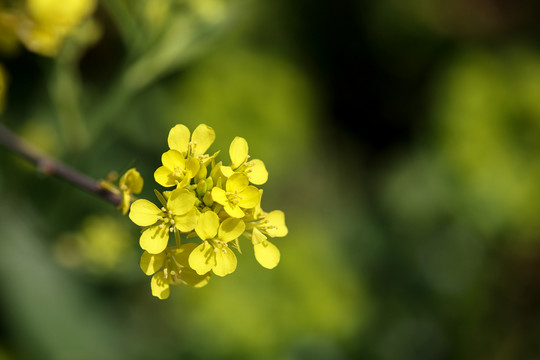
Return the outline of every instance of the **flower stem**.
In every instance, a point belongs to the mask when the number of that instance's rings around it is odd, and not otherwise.
[[[3,124],[0,123],[0,144],[15,153],[25,158],[36,165],[38,171],[46,175],[56,177],[65,181],[90,193],[96,195],[117,206],[120,204],[121,200],[120,196],[101,186],[100,182],[93,179],[83,174],[63,163],[44,154],[6,128]]]

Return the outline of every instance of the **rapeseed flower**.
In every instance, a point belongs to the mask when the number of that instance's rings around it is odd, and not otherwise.
[[[236,218],[241,218],[245,216],[243,209],[247,209],[254,208],[260,202],[259,190],[253,186],[249,186],[249,180],[246,174],[240,173],[235,173],[229,177],[225,185],[225,190],[218,187],[214,187],[211,192],[213,201],[214,201],[222,205],[229,216]]]
[[[143,199],[137,200],[131,205],[130,219],[143,228],[139,244],[144,251],[140,264],[145,273],[152,276],[151,284],[152,294],[162,300],[170,295],[170,286],[182,283],[195,287],[206,286],[212,272],[222,278],[236,270],[238,260],[233,248],[240,250],[239,236],[243,235],[249,238],[253,246],[256,259],[263,267],[271,269],[278,265],[280,258],[280,251],[268,238],[285,236],[288,232],[283,213],[278,210],[267,213],[260,208],[262,190],[253,185],[262,185],[268,180],[268,173],[261,159],[249,160],[247,141],[239,136],[234,139],[229,147],[230,167],[215,161],[219,151],[210,156],[206,152],[215,140],[214,129],[202,123],[191,133],[186,126],[179,124],[170,129],[168,140],[169,149],[162,154],[162,164],[154,173],[155,181],[164,187],[175,187],[174,190],[156,194],[164,207],[160,208],[151,202]],[[176,240],[176,245],[168,245],[171,232]],[[189,243],[181,243],[180,234],[187,239]]]
[[[280,258],[280,253],[278,248],[272,243],[268,241],[268,237],[272,238],[277,237],[285,237],[288,233],[288,229],[285,223],[285,216],[283,212],[279,210],[275,210],[268,213],[264,212],[258,204],[245,219],[246,225],[246,233],[251,240],[254,248],[254,253],[257,261],[265,268],[271,269],[278,265]]]
[[[245,231],[245,224],[241,219],[231,218],[226,219],[220,225],[218,215],[210,210],[201,215],[195,230],[197,234],[204,242],[195,248],[189,257],[189,265],[200,275],[207,273],[211,270],[218,276],[224,276],[235,271],[237,264],[237,258],[228,243],[238,238]]]
[[[94,9],[96,5],[96,0],[72,0],[68,1],[46,0],[26,0],[26,12],[20,18],[16,26],[16,31],[23,44],[31,51],[46,56],[55,56],[58,52],[66,36],[74,30]]]
[[[171,192],[163,207],[159,208],[153,203],[144,199],[139,199],[132,204],[129,215],[130,219],[136,224],[144,227],[143,231],[140,238],[140,245],[142,249],[147,251],[151,254],[158,254],[165,250],[167,246],[169,238],[169,234],[175,231],[184,232],[188,232],[194,229],[198,219],[199,214],[197,210],[194,206],[196,199],[193,193],[184,189],[176,189]]]
[[[131,204],[132,194],[138,194],[142,191],[143,185],[143,180],[139,172],[135,168],[131,168],[119,179],[119,188],[122,196],[120,205],[118,207],[122,212],[124,216],[127,213]]]
[[[250,182],[256,185],[263,185],[268,180],[268,173],[263,162],[259,159],[249,160],[250,157],[248,153],[249,148],[246,140],[241,137],[235,137],[230,146],[229,153],[231,161],[231,166],[222,166],[222,172],[228,177],[232,175],[235,172],[243,173],[247,175]]]
[[[162,162],[163,166],[159,167],[154,173],[154,177],[157,183],[165,187],[177,186],[177,188],[182,188],[186,187],[199,171],[200,165],[199,160],[192,158],[185,159],[183,154],[176,150],[169,150],[162,155]]]

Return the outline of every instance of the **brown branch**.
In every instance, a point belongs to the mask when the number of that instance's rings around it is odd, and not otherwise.
[[[103,187],[99,182],[56,160],[44,154],[7,129],[4,125],[0,123],[0,144],[17,154],[25,158],[36,165],[37,169],[45,175],[56,177],[65,181],[88,192],[96,195],[108,201],[117,206],[120,204],[121,200],[120,196]]]

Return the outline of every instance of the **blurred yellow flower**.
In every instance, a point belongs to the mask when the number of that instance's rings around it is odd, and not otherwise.
[[[27,14],[21,17],[16,27],[16,31],[23,44],[31,51],[46,56],[53,56],[57,54],[66,36],[88,16],[94,9],[96,5],[96,0],[74,0],[66,1],[44,0],[26,0],[26,7]]]

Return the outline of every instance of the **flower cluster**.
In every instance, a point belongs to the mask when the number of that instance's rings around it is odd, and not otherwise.
[[[260,208],[262,191],[253,185],[263,185],[267,180],[268,174],[263,162],[257,159],[251,160],[248,154],[248,145],[245,139],[236,136],[229,147],[230,165],[223,165],[221,161],[216,163],[217,152],[212,155],[206,153],[215,139],[215,132],[211,127],[201,124],[191,133],[186,126],[179,124],[171,128],[168,139],[169,150],[162,154],[162,164],[154,173],[155,181],[162,186],[170,189],[161,193],[155,190],[160,206],[144,199],[136,200],[131,206],[129,216],[132,221],[143,228],[140,238],[140,246],[144,251],[139,264],[146,275],[153,275],[151,283],[152,294],[161,299],[168,298],[170,291],[170,285],[183,283],[195,287],[201,287],[207,284],[212,273],[219,276],[224,276],[234,272],[237,266],[237,259],[234,249],[240,252],[239,237],[243,235],[251,240],[257,261],[265,268],[272,269],[279,263],[280,253],[277,247],[267,239],[284,236],[288,233],[283,212],[278,210],[267,213]],[[170,237],[175,239],[173,246],[169,243]]]

